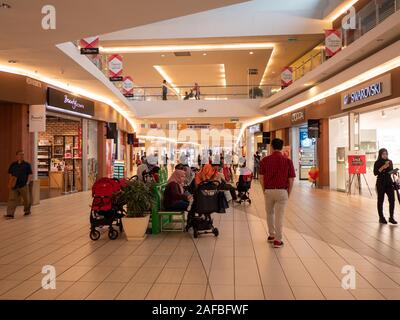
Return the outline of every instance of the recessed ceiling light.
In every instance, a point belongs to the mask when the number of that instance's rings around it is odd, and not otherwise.
[[[165,54],[162,54],[161,57],[165,57]]]
[[[1,3],[0,7],[4,9],[10,9],[11,7],[9,4],[5,3]]]
[[[15,64],[19,61],[12,59],[11,59],[7,61],[9,62],[7,63]]]
[[[207,54],[208,53],[203,53],[203,56],[206,56]]]
[[[253,55],[255,53],[252,51],[248,53],[251,55]]]

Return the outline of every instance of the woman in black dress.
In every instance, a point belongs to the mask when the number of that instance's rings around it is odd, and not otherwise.
[[[387,195],[389,202],[389,207],[390,215],[389,222],[393,224],[397,224],[394,218],[395,198],[395,193],[391,176],[391,172],[393,169],[393,165],[392,161],[388,157],[388,151],[385,149],[380,149],[378,158],[374,165],[374,175],[377,176],[376,188],[378,196],[377,205],[379,217],[379,223],[384,224],[388,224],[383,214],[383,206],[385,193]]]

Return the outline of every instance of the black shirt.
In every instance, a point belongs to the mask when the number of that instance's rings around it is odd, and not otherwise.
[[[375,162],[374,167],[374,175],[377,176],[377,185],[384,186],[392,186],[393,182],[390,173],[393,169],[393,162],[389,160],[379,159]],[[379,169],[384,165],[386,161],[390,161],[390,163],[389,167],[379,172]]]
[[[22,161],[23,162],[19,163],[16,161],[11,164],[8,171],[9,174],[17,178],[16,184],[14,188],[15,189],[25,187],[28,181],[28,176],[32,174],[32,171],[31,166],[28,162]]]

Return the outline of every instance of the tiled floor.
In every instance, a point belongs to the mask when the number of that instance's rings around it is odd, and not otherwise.
[[[129,242],[122,238],[111,242],[104,233],[100,241],[94,242],[89,239],[88,225],[90,194],[84,193],[46,200],[33,209],[32,217],[23,217],[20,210],[15,220],[10,221],[0,220],[0,299],[350,299],[400,299],[400,228],[391,225],[382,226],[377,223],[374,200],[330,191],[312,189],[307,185],[297,185],[287,210],[284,233],[285,248],[273,249],[266,241],[266,226],[262,191],[255,181],[251,194],[253,201],[252,205],[236,205],[225,215],[214,214],[215,224],[220,228],[220,237],[204,236],[194,241],[189,233],[166,233],[155,236],[149,236],[142,242]],[[45,290],[41,288],[43,265],[55,266],[57,274],[56,290]],[[357,273],[355,290],[345,290],[341,288],[342,268],[346,265],[355,266]]]

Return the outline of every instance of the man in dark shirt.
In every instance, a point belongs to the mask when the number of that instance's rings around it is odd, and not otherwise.
[[[280,139],[274,139],[271,144],[274,152],[269,156],[262,159],[260,163],[260,169],[259,174],[260,182],[264,192],[267,217],[267,221],[269,232],[268,242],[272,242],[275,248],[279,248],[283,246],[282,238],[283,238],[282,232],[285,208],[292,189],[295,176],[295,172],[293,162],[289,159],[283,156],[282,152],[283,146],[283,141]]]
[[[16,208],[20,202],[20,198],[22,197],[24,206],[24,212],[26,216],[31,214],[31,205],[29,188],[28,186],[32,180],[32,172],[31,165],[27,162],[24,161],[24,152],[19,150],[16,154],[16,161],[11,164],[8,171],[9,177],[9,198],[7,208],[7,213],[5,217],[13,220]]]
[[[163,80],[162,89],[162,100],[167,100],[168,90],[167,81],[165,80]]]

